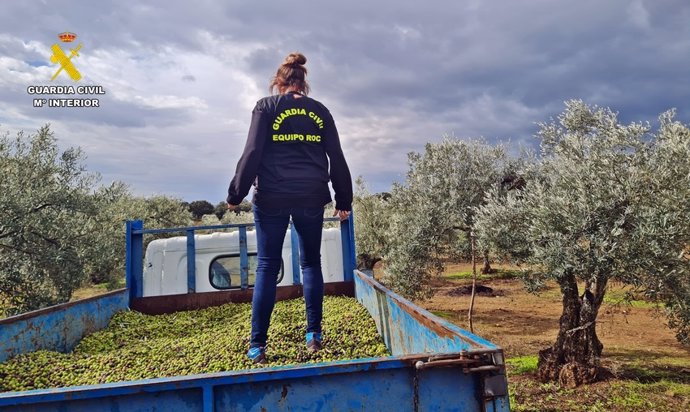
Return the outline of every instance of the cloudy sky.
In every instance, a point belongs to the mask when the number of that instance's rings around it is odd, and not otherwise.
[[[0,130],[13,134],[20,130],[32,131],[49,122],[62,147],[79,146],[86,152],[88,169],[101,172],[104,185],[118,179],[129,184],[137,195],[168,194],[187,200],[207,199],[213,203],[222,200],[244,144],[253,104],[268,93],[268,81],[286,54],[296,49],[306,54],[313,97],[326,104],[334,116],[353,175],[363,175],[374,191],[387,190],[392,182],[404,179],[407,152],[423,150],[424,142],[439,141],[445,135],[486,138],[490,142],[508,142],[515,152],[520,144],[535,146],[536,122],[545,121],[563,111],[563,101],[574,98],[615,109],[625,121],[655,121],[660,112],[676,107],[679,120],[690,124],[690,3],[686,0],[530,1],[403,1],[399,0],[331,2],[286,1],[26,1],[5,2],[0,20]],[[98,108],[34,108],[26,87],[36,85],[100,85],[106,90]],[[63,72],[52,83],[50,79],[59,67],[50,63],[51,45],[58,42],[66,52],[81,42],[80,56],[72,60],[84,78],[76,84]],[[58,32],[71,31],[79,36],[72,45],[57,41]],[[93,97],[52,95],[47,98]]]

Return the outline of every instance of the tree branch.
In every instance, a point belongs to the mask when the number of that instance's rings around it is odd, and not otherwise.
[[[35,255],[35,253],[33,252],[12,246],[0,243],[0,247],[2,247],[6,249],[13,250],[22,253],[30,255]]]
[[[59,241],[55,239],[50,238],[39,233],[35,231],[30,231],[30,233],[54,245],[55,246],[59,247],[61,246]]]
[[[47,203],[40,206],[36,207],[32,209],[31,209],[30,213],[34,213],[39,211],[47,207],[54,206],[54,204],[48,203]]]
[[[0,234],[0,239],[1,239],[12,236],[13,235],[19,232],[19,231],[14,230],[16,231],[12,231],[5,233]]]

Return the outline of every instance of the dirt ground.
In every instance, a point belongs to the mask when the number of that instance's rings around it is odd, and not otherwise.
[[[498,296],[478,295],[475,299],[475,307],[473,319],[475,333],[502,346],[509,357],[536,353],[540,349],[548,346],[554,341],[558,331],[558,320],[562,309],[560,292],[556,284],[550,284],[538,295],[527,294],[521,281],[517,279],[480,280],[479,284],[491,287]],[[668,352],[674,355],[685,354],[690,362],[690,350],[681,346],[677,341],[672,330],[667,327],[662,313],[655,308],[653,304],[643,307],[626,304],[621,297],[617,302],[605,302],[598,320],[597,333],[604,346],[604,352],[610,354],[631,351],[641,355],[648,351],[654,358],[661,352]],[[460,286],[471,284],[471,280],[444,278],[435,283],[436,294],[430,301],[420,302],[427,310],[440,312],[441,316],[450,318],[463,328],[468,329],[467,316],[470,300],[470,295],[462,296],[452,292]],[[470,265],[453,265],[446,271],[450,274],[472,270]],[[621,295],[622,285],[613,285],[611,289],[615,295]]]
[[[560,293],[556,284],[551,284],[537,296],[526,292],[521,280],[500,274],[481,280],[479,284],[493,288],[493,294],[476,296],[473,321],[475,333],[503,347],[508,358],[518,362],[510,364],[508,369],[513,411],[563,411],[568,410],[607,411],[690,411],[690,348],[681,346],[675,338],[673,331],[666,326],[664,317],[654,304],[642,301],[623,302],[625,287],[615,284],[610,287],[598,320],[597,333],[604,346],[602,363],[614,373],[614,379],[571,390],[537,382],[533,374],[538,351],[550,345],[555,339],[562,307]],[[415,302],[430,311],[468,330],[467,318],[470,296],[462,294],[463,288],[470,284],[471,265],[455,264],[448,267],[445,276],[434,283],[436,294],[431,300]],[[515,368],[513,365],[526,363],[532,366]]]

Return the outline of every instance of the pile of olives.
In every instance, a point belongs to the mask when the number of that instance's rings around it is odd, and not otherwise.
[[[0,392],[96,384],[143,379],[246,369],[282,365],[387,356],[389,352],[378,333],[374,322],[365,308],[353,298],[326,296],[324,300],[323,335],[323,350],[313,353],[307,349],[305,340],[306,320],[304,299],[277,302],[272,316],[266,352],[267,364],[255,365],[245,356],[249,345],[251,304],[230,304],[198,310],[153,316],[131,311],[120,312],[114,315],[108,327],[84,338],[71,353],[41,351],[20,355],[0,364]]]

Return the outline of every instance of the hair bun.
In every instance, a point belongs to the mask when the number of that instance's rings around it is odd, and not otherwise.
[[[284,62],[283,65],[288,66],[304,65],[307,61],[306,57],[303,54],[296,52],[290,54],[286,57]]]

